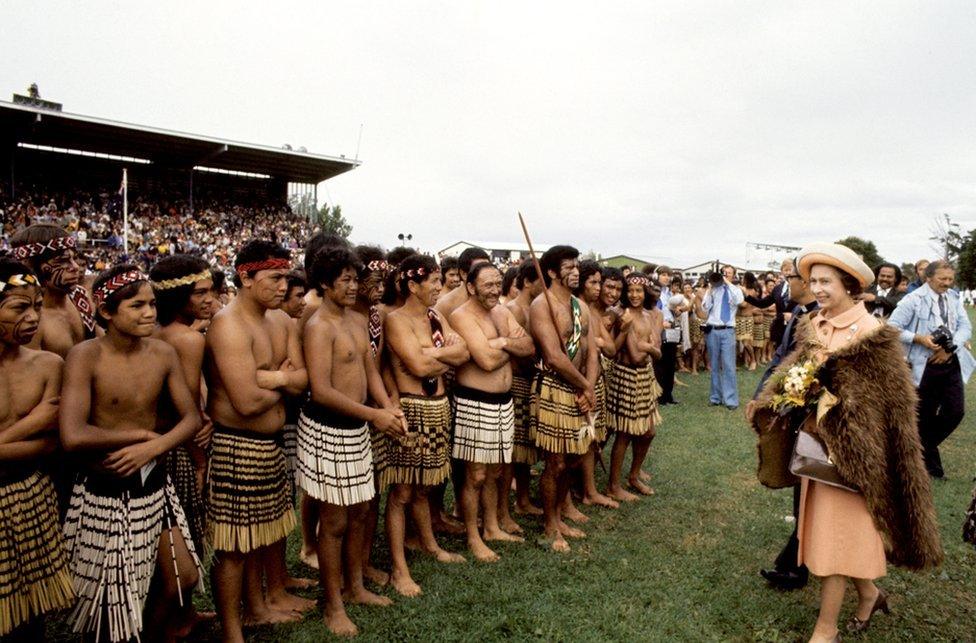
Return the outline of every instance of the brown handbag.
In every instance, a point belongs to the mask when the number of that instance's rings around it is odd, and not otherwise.
[[[806,431],[801,428],[798,432],[789,469],[796,476],[808,478],[825,484],[853,492],[859,492],[858,488],[845,481],[831,459],[825,444],[816,436]]]
[[[753,424],[758,435],[757,448],[758,461],[757,476],[760,483],[769,488],[777,489],[799,485],[799,479],[790,471],[789,467],[795,441],[796,431],[789,416],[782,416],[765,409],[758,409]]]

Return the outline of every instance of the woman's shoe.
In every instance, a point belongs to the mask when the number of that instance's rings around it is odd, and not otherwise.
[[[862,632],[868,629],[872,617],[874,613],[880,610],[886,614],[890,614],[890,609],[887,602],[888,596],[884,590],[879,588],[879,593],[867,619],[862,621],[855,615],[851,617],[847,624],[846,630],[853,633]]]

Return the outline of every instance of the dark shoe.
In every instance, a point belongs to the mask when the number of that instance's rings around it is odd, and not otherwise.
[[[731,411],[734,411],[738,409],[739,408],[738,405],[727,405],[726,408]]]
[[[859,619],[856,615],[852,616],[848,622],[846,628],[848,632],[855,633],[862,632],[868,629],[871,619],[875,612],[881,610],[886,614],[890,614],[890,610],[887,602],[888,596],[884,590],[879,588],[879,593],[867,619],[863,621]]]
[[[721,406],[723,405],[719,402],[714,402],[710,401],[709,404],[711,406]]]
[[[788,590],[793,590],[803,588],[807,583],[807,576],[792,572],[786,572],[773,569],[773,570],[761,569],[760,573],[770,584],[779,589]]]

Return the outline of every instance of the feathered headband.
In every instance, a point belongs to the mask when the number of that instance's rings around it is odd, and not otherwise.
[[[35,276],[31,274],[22,274],[18,273],[10,276],[5,282],[0,282],[0,294],[9,287],[20,287],[29,285],[38,286],[39,283]]]

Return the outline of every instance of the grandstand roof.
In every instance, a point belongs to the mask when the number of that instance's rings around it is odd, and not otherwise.
[[[13,143],[23,143],[145,159],[166,167],[187,167],[202,166],[224,170],[264,174],[298,183],[318,183],[360,166],[360,161],[284,149],[174,131],[0,101],[0,140],[13,138]]]

